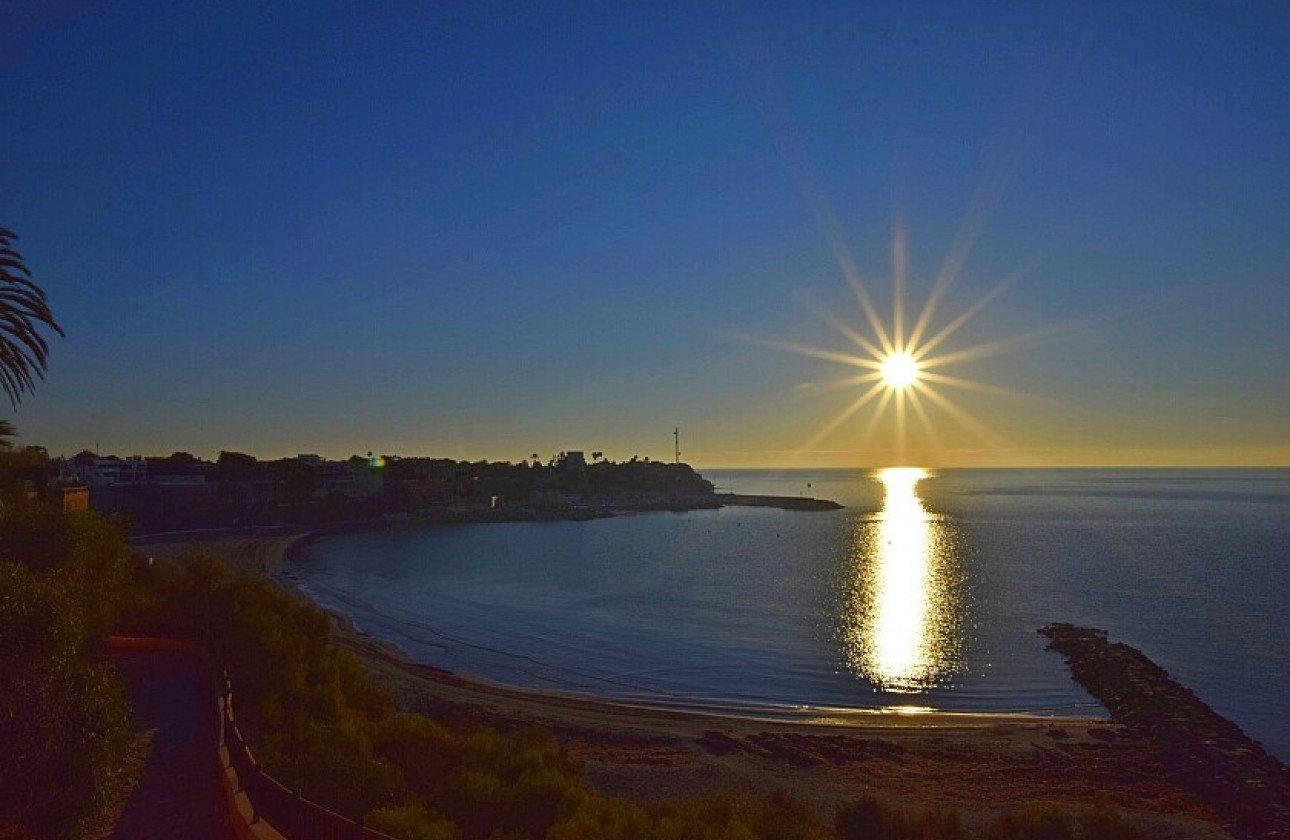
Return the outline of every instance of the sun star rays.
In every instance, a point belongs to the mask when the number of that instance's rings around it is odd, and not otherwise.
[[[964,376],[955,366],[1019,348],[1062,329],[1048,329],[956,346],[955,340],[970,321],[1034,267],[1028,265],[1001,280],[963,310],[945,316],[946,291],[964,255],[952,254],[916,313],[907,303],[908,236],[902,223],[896,222],[892,238],[892,299],[890,319],[883,319],[849,253],[838,261],[859,305],[860,315],[853,324],[818,303],[808,302],[808,309],[844,341],[841,347],[770,341],[757,342],[851,369],[851,373],[820,384],[819,391],[855,390],[857,395],[826,422],[798,451],[807,453],[854,419],[861,425],[857,449],[864,450],[886,419],[893,433],[892,457],[903,464],[910,432],[916,423],[929,445],[936,450],[946,449],[936,423],[947,421],[982,443],[998,445],[999,439],[984,422],[952,397],[954,391],[1012,398],[1026,398],[1026,394]]]

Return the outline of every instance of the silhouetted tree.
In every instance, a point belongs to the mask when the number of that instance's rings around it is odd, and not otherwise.
[[[64,332],[54,319],[43,290],[35,284],[19,253],[11,245],[17,235],[0,226],[0,384],[15,409],[24,392],[33,392],[36,376],[43,380],[48,358],[49,346],[38,328],[43,325],[62,336]]]
[[[248,480],[258,476],[260,464],[257,459],[250,455],[244,453],[228,451],[221,451],[215,465],[214,477],[221,480]]]

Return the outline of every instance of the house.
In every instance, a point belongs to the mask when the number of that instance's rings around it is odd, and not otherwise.
[[[112,455],[100,457],[86,449],[72,458],[63,461],[60,472],[63,478],[73,480],[89,486],[100,486],[127,483],[138,483],[146,481],[148,477],[148,460],[139,455],[123,459]]]

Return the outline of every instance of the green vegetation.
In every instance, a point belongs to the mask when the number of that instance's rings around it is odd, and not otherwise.
[[[9,498],[0,509],[0,727],[5,739],[0,754],[0,826],[39,837],[74,836],[80,823],[113,796],[118,787],[129,741],[128,712],[122,689],[110,666],[96,659],[102,642],[113,625],[130,572],[123,534],[113,522],[90,512],[67,514],[55,508]]]
[[[978,831],[969,831],[957,815],[950,813],[930,813],[910,814],[897,810],[871,797],[862,797],[841,808],[836,816],[835,825],[840,840],[1143,840],[1142,833],[1117,813],[1104,808],[1089,809],[1073,818],[1051,807],[1036,805],[1002,814]]]
[[[1021,809],[1017,812],[1004,814],[988,825],[979,836],[981,840],[1142,840],[1143,834],[1115,812],[1104,808],[1094,808],[1079,815],[1073,822],[1056,809],[1042,805],[1033,805]]]

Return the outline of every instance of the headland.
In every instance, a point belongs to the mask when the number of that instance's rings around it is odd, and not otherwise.
[[[517,462],[471,462],[442,458],[356,455],[344,461],[329,461],[312,454],[263,462],[242,453],[224,452],[212,463],[181,452],[165,458],[118,458],[85,452],[60,465],[59,471],[88,486],[81,488],[93,508],[130,517],[136,535],[246,528],[367,527],[383,522],[441,523],[588,520],[635,512],[712,510],[731,505],[773,507],[802,512],[840,509],[836,502],[798,497],[756,496],[721,493],[689,464],[637,458],[615,462],[595,451],[589,460],[581,451],[562,452],[543,463],[536,458]]]

